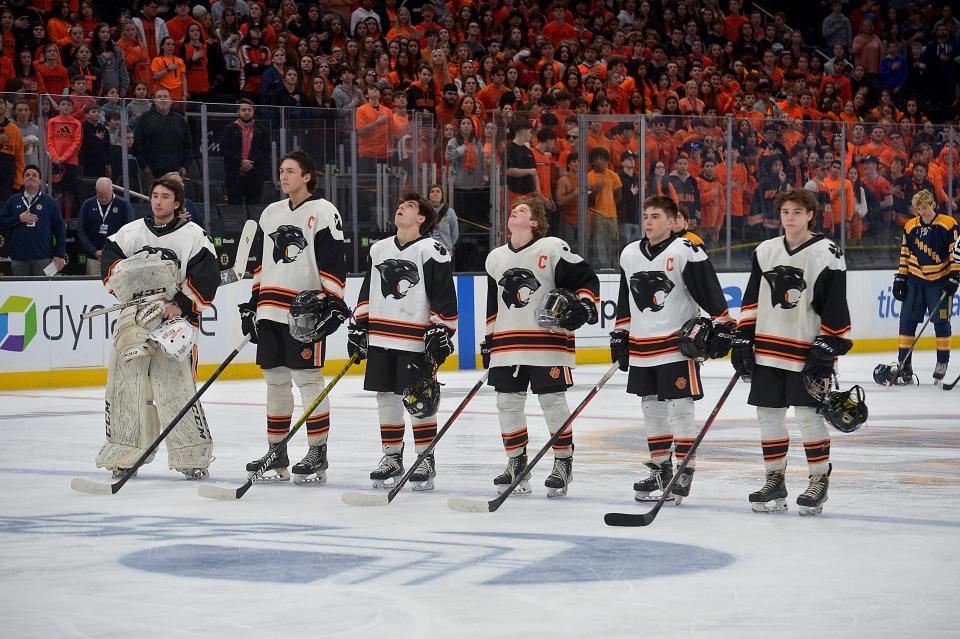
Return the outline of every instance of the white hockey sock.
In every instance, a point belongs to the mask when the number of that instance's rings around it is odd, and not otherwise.
[[[646,429],[650,460],[654,463],[661,463],[669,456],[673,442],[673,436],[668,421],[668,407],[667,402],[658,400],[656,395],[643,396],[641,404]]]
[[[497,392],[497,406],[503,444],[509,458],[522,454],[528,443],[527,421],[524,412],[526,393],[509,393]]]
[[[320,368],[314,369],[292,369],[291,373],[293,380],[299,388],[304,411],[310,406],[325,388],[325,381]],[[328,398],[323,400],[306,421],[307,437],[309,446],[319,446],[327,442],[330,425],[330,404]]]
[[[391,392],[376,392],[382,447],[385,454],[394,454],[402,451],[405,426],[404,417],[405,409],[403,408],[401,396]]]
[[[830,458],[830,449],[831,441],[828,429],[823,418],[814,408],[797,406],[794,412],[799,423],[810,475],[824,474],[828,471]]]
[[[688,397],[666,401],[668,412],[667,420],[669,431],[674,434],[675,458],[678,463],[682,462],[686,457],[696,438],[695,407],[693,398]],[[693,468],[696,464],[695,456],[688,462],[688,467]]]
[[[556,433],[571,414],[566,400],[565,391],[556,393],[547,393],[538,395],[538,399],[543,412],[545,420],[552,437]],[[571,424],[552,447],[556,458],[567,458],[573,456],[573,424]]]
[[[787,408],[777,408],[757,407],[757,412],[761,433],[761,443],[766,470],[769,471],[786,469],[786,458],[789,445],[789,435],[785,422]]]
[[[294,405],[294,399],[292,389],[292,378],[290,369],[285,367],[263,369],[263,375],[267,385],[267,430],[268,444],[279,443],[289,432]]]

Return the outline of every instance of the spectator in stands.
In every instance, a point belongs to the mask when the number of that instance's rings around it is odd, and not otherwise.
[[[270,59],[270,50],[262,41],[263,30],[258,26],[252,26],[249,30],[246,37],[241,41],[239,56],[240,68],[240,88],[243,95],[252,100],[259,101],[261,88],[262,76],[266,70]]]
[[[231,11],[241,20],[246,20],[250,15],[249,5],[243,0],[221,0],[211,5],[211,12],[215,25],[221,28],[224,15],[227,11]]]
[[[508,193],[508,210],[512,208],[513,202],[520,198],[531,196],[540,191],[538,174],[534,157],[529,145],[532,137],[532,123],[528,120],[522,119],[517,121],[512,130],[513,138],[506,146],[505,162],[506,168],[506,181]]]
[[[7,118],[6,113],[6,101],[0,99],[0,197],[4,201],[20,188],[22,183],[24,167],[24,143],[20,129],[17,124]]]
[[[640,191],[640,184],[637,175],[637,157],[632,151],[623,151],[619,159],[620,169],[617,173],[622,185],[621,190],[622,196],[617,203],[617,215],[619,226],[621,246],[640,239],[643,235],[642,230],[639,195]]]
[[[104,94],[108,88],[114,87],[119,89],[121,95],[126,95],[129,89],[130,80],[122,49],[113,41],[110,25],[101,22],[95,29],[92,47],[94,61],[99,68],[101,76],[101,84]]]
[[[392,110],[380,103],[380,90],[378,84],[372,84],[366,88],[366,102],[355,109],[355,126],[357,142],[357,174],[363,176],[363,187],[358,196],[358,210],[365,225],[372,225],[377,213],[373,204],[373,191],[371,184],[376,174],[378,166],[386,166],[390,158],[397,126]],[[344,73],[348,73],[349,69],[344,69]]]
[[[258,205],[261,201],[264,182],[269,176],[269,162],[270,140],[263,124],[255,119],[255,107],[253,102],[246,98],[240,98],[237,119],[225,127],[221,135],[221,149],[223,156],[227,195],[230,205]]]
[[[69,219],[74,212],[73,201],[77,192],[79,153],[82,140],[82,124],[72,115],[74,111],[74,101],[68,96],[62,96],[58,102],[59,115],[49,120],[47,124],[47,151],[53,164],[54,195],[62,196],[62,208],[65,218]]]
[[[14,117],[16,124],[20,131],[23,142],[23,157],[24,165],[31,164],[39,165],[40,151],[39,153],[40,131],[39,127],[34,120],[30,103],[26,100],[19,100],[14,103]]]
[[[430,188],[428,194],[428,200],[436,213],[436,222],[431,235],[436,240],[452,255],[459,238],[459,226],[457,214],[445,201],[443,190],[439,184],[433,184]]]
[[[211,87],[211,62],[207,44],[205,40],[203,27],[198,23],[192,23],[188,25],[183,48],[182,55],[186,68],[186,79],[187,89],[191,100],[199,102],[207,101]]]
[[[168,36],[163,39],[160,46],[161,54],[151,60],[150,70],[152,74],[154,96],[162,88],[168,91],[171,99],[175,101],[189,100],[189,92],[187,86],[186,65],[183,59],[176,55],[176,42]]]
[[[588,187],[588,206],[591,243],[590,262],[596,268],[612,268],[616,265],[619,234],[617,219],[617,206],[622,196],[622,184],[618,175],[609,168],[610,160],[609,151],[601,146],[591,149],[589,156],[591,168],[587,175]]]
[[[107,169],[110,157],[110,145],[109,134],[105,126],[101,122],[101,110],[97,104],[89,104],[84,107],[84,118],[82,122],[82,138],[79,155],[81,174],[85,177],[98,177],[107,175]]]
[[[150,68],[151,58],[148,53],[146,45],[140,38],[136,24],[132,21],[128,21],[123,24],[121,31],[122,35],[116,44],[121,51],[128,78],[129,86],[128,91],[122,94],[128,96],[133,87],[138,83],[146,83],[149,87],[150,79]]]
[[[29,165],[24,168],[23,191],[12,195],[6,200],[0,219],[0,230],[9,231],[10,254],[12,259],[12,275],[17,276],[43,276],[51,261],[55,272],[61,271],[65,264],[65,224],[54,198],[40,192],[41,176],[39,166]]]
[[[188,165],[192,158],[192,150],[191,139],[187,123],[183,116],[172,110],[172,103],[169,90],[161,87],[156,91],[153,108],[139,117],[135,130],[135,154],[144,172],[147,183],[152,182],[154,178],[169,172],[178,172],[182,175],[186,175]]]
[[[137,29],[140,41],[146,49],[148,57],[152,60],[162,54],[162,41],[170,35],[165,22],[157,16],[158,4],[157,0],[146,0],[141,7],[141,16],[132,18],[133,22]]]
[[[489,223],[489,197],[484,191],[487,187],[483,147],[479,139],[472,119],[465,117],[460,120],[457,135],[447,143],[445,154],[454,190],[454,203],[461,217],[471,221],[485,224]]]
[[[100,259],[106,238],[115,233],[124,225],[135,218],[130,203],[114,194],[113,183],[108,177],[102,177],[96,180],[95,196],[86,200],[81,204],[79,216],[78,239],[86,257],[86,275],[100,277]]]

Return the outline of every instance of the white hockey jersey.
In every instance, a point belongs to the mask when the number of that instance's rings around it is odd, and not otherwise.
[[[290,304],[299,293],[306,290],[321,290],[326,294],[343,299],[346,274],[343,227],[340,214],[333,204],[318,196],[312,196],[293,209],[289,200],[285,199],[268,205],[261,215],[253,254],[257,256],[251,300],[257,306],[257,320],[269,320],[286,324]]]
[[[160,253],[163,258],[176,260],[179,265],[178,274],[178,287],[180,291],[174,297],[173,302],[177,304],[186,318],[196,325],[203,308],[212,303],[220,282],[218,262],[211,241],[202,228],[193,222],[185,220],[176,220],[162,227],[154,226],[152,218],[142,218],[126,224],[106,239],[101,258],[101,266],[104,284],[109,287],[109,278],[118,262],[139,252]]]
[[[756,364],[798,372],[803,370],[811,345],[818,335],[846,338],[851,328],[846,293],[845,262],[840,249],[829,238],[815,234],[812,239],[792,250],[787,248],[785,237],[772,238],[761,243],[754,252],[750,278],[744,293],[739,326],[740,332],[753,336]]]
[[[362,285],[354,315],[354,323],[368,330],[368,345],[390,349],[414,352],[424,351],[423,335],[430,324],[443,324],[453,333],[457,328],[457,301],[450,253],[440,243],[425,234],[401,247],[396,236],[377,241],[370,249],[370,263]]]
[[[553,331],[541,328],[536,322],[536,313],[545,295],[558,288],[570,290],[579,298],[599,304],[599,279],[591,266],[571,250],[567,243],[557,237],[542,237],[516,250],[509,243],[493,250],[486,259],[487,285],[486,333],[491,350],[490,367],[520,365],[573,367],[575,363],[575,339],[573,333],[565,330]]]
[[[620,281],[616,328],[629,331],[630,366],[650,367],[673,362],[686,361],[686,357],[680,353],[678,335],[683,323],[700,316],[700,308],[704,309],[717,324],[729,321],[727,304],[717,277],[704,249],[688,239],[674,236],[652,247],[646,238],[632,243],[625,247],[620,256]]]

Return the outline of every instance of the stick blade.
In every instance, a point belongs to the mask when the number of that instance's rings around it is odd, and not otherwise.
[[[73,478],[70,485],[72,489],[78,492],[96,495],[106,495],[115,494],[111,484],[93,481],[81,478]]]
[[[451,509],[455,511],[471,513],[490,512],[490,506],[489,502],[464,498],[454,497],[447,500],[447,506]]]
[[[604,517],[604,523],[609,526],[620,527],[636,527],[649,525],[657,514],[654,512],[641,514],[615,513],[607,513]]]
[[[389,504],[389,499],[387,494],[376,494],[361,492],[348,492],[341,495],[341,500],[346,504],[356,506],[385,506]]]
[[[212,485],[202,485],[198,487],[198,494],[202,497],[209,499],[231,501],[239,499],[238,490],[235,489]]]

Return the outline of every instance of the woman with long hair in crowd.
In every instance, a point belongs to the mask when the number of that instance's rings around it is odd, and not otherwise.
[[[100,23],[95,27],[93,41],[91,47],[95,62],[99,66],[101,73],[101,83],[104,90],[111,87],[117,87],[120,91],[121,95],[125,95],[129,89],[130,81],[122,50],[113,40],[110,26],[105,23]]]
[[[210,82],[210,62],[208,52],[208,48],[201,25],[192,22],[187,28],[182,54],[186,67],[187,88],[192,100],[199,102],[207,101],[211,87]]]
[[[416,73],[409,54],[406,50],[401,50],[396,57],[394,68],[388,75],[388,80],[393,87],[401,88],[408,84],[413,82],[416,78]]]
[[[159,55],[152,60],[150,68],[152,74],[153,86],[152,94],[159,88],[167,88],[170,92],[171,100],[176,101],[189,100],[189,94],[186,84],[186,65],[183,59],[176,55],[176,42],[168,36],[161,41]]]

